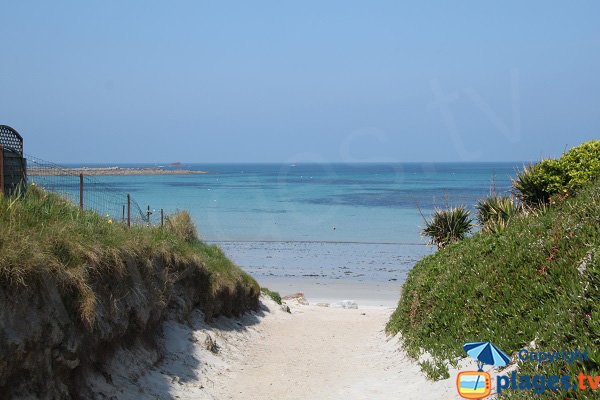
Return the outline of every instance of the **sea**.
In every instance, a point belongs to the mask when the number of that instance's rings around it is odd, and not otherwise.
[[[324,285],[373,286],[397,291],[410,269],[423,257],[435,251],[420,234],[424,221],[436,207],[463,205],[473,211],[476,201],[493,193],[510,194],[511,179],[525,163],[519,162],[458,163],[371,163],[349,164],[186,164],[174,166],[159,164],[113,164],[109,166],[180,168],[205,172],[207,174],[138,176],[99,176],[91,178],[102,187],[110,188],[114,193],[129,193],[145,212],[149,209],[153,223],[158,223],[161,208],[166,215],[177,210],[189,210],[202,239],[221,247],[228,256],[262,283],[266,282],[285,292]],[[75,181],[68,191],[75,202],[78,198],[78,185]],[[68,165],[68,167],[107,166],[102,164]],[[288,288],[282,284],[286,282],[296,282]]]

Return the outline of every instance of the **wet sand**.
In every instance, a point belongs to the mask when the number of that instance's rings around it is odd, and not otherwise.
[[[350,282],[333,279],[319,278],[263,277],[258,279],[261,286],[278,292],[283,296],[289,295],[298,292],[302,292],[310,304],[323,303],[333,305],[345,300],[352,300],[356,302],[360,308],[370,308],[374,307],[395,308],[400,297],[400,293],[401,283],[395,281],[389,282]]]

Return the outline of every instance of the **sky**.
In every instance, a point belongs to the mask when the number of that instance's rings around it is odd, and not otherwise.
[[[0,32],[0,124],[10,125],[24,136],[26,153],[55,162],[295,162],[512,161],[558,156],[567,148],[600,136],[600,2],[516,1],[266,1],[2,1]]]

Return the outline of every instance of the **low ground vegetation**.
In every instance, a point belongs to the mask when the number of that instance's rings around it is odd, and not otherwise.
[[[514,218],[502,231],[487,234],[481,233],[452,244],[421,260],[411,271],[403,287],[403,295],[387,326],[387,331],[392,334],[401,333],[405,349],[415,358],[427,351],[434,358],[424,366],[431,377],[443,377],[447,366],[465,355],[461,346],[466,342],[479,341],[491,341],[510,354],[535,343],[536,348],[551,351],[578,349],[590,351],[590,360],[569,365],[564,363],[525,363],[519,367],[522,374],[563,375],[575,376],[582,370],[589,375],[600,373],[600,185],[596,182],[562,203]]]

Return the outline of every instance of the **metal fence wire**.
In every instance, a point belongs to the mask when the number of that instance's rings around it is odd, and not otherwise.
[[[86,210],[92,210],[100,215],[117,222],[136,224],[151,224],[150,213],[142,209],[136,200],[113,184],[103,182],[95,177],[85,175],[85,168],[67,168],[28,154],[27,159],[27,175],[28,183],[37,185],[47,190],[61,195]]]

